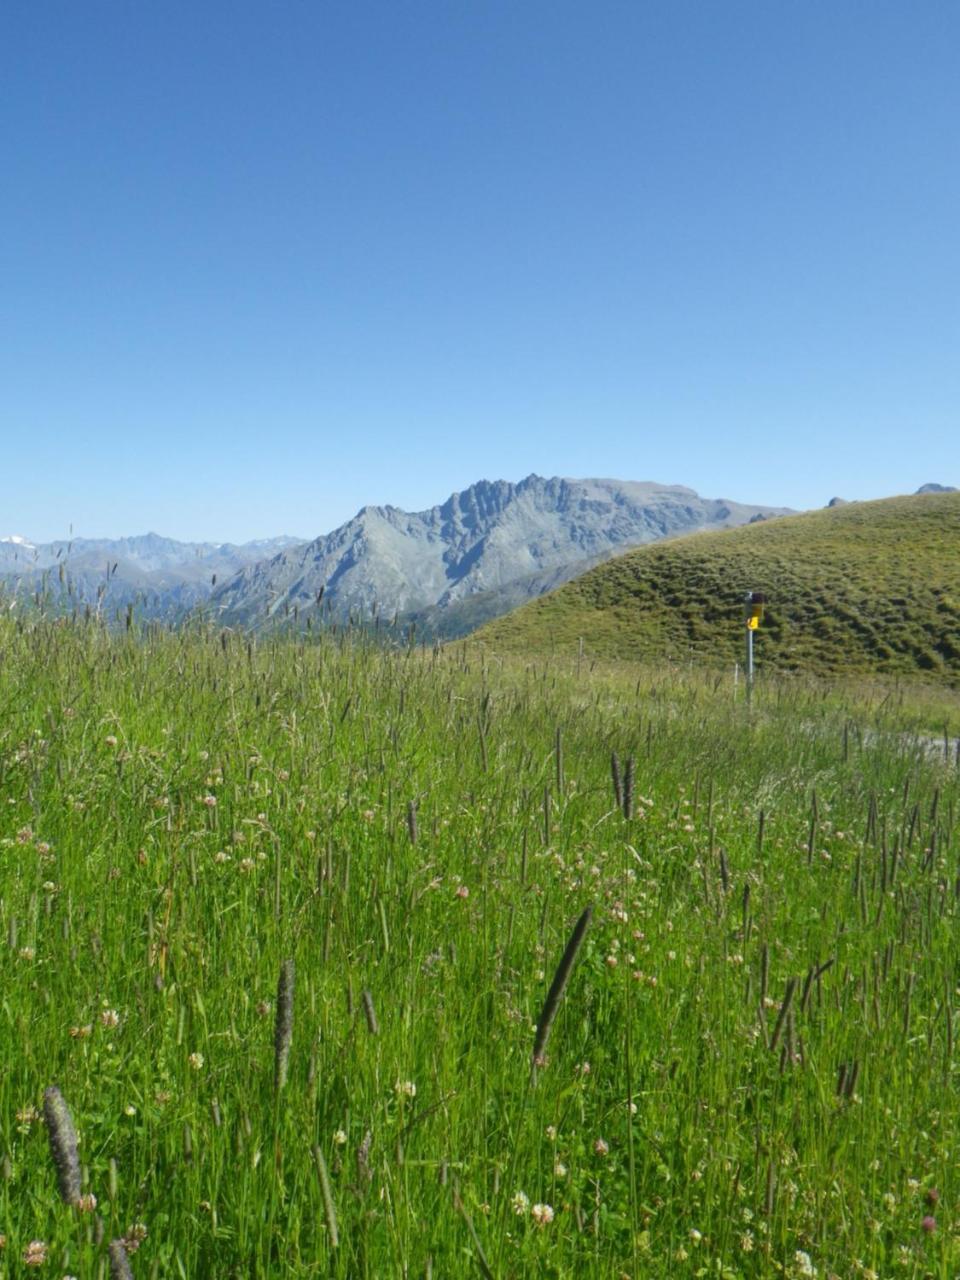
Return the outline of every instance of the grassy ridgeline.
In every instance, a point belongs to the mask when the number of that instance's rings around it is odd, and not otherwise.
[[[459,652],[391,654],[330,640],[308,647],[205,636],[111,637],[95,626],[3,626],[0,751],[0,1234],[0,1272],[18,1275],[31,1240],[46,1243],[50,1273],[98,1276],[108,1241],[126,1238],[135,1276],[469,1276],[752,1276],[854,1273],[855,1258],[880,1273],[954,1275],[959,1265],[956,1151],[957,771],[882,705],[867,716],[793,685],[760,687],[752,714],[692,676],[572,676],[542,664],[487,670]],[[83,1193],[98,1197],[95,1214],[63,1205],[38,1111],[51,1084],[59,1086],[79,1135]],[[530,1076],[535,1024],[576,918],[590,904],[594,914],[552,1022],[546,1063]],[[630,819],[613,802],[611,753],[633,780]]]
[[[722,666],[743,659],[741,599],[746,590],[764,591],[769,601],[757,648],[766,667],[774,670],[925,675],[952,684],[960,683],[960,492],[887,499],[798,515],[718,533],[694,535],[646,547],[620,556],[480,630],[477,636],[499,652],[539,647],[547,635],[556,649],[572,653],[582,636],[590,654],[643,660],[690,659]]]

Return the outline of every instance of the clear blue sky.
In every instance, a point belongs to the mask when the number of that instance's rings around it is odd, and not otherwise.
[[[517,479],[530,472],[686,483],[704,494],[803,507],[912,490],[927,480],[960,484],[960,6],[955,1],[739,0],[432,0],[4,0],[0,23],[0,533],[117,535],[153,529],[184,538],[242,539],[282,532],[315,536],[372,501],[419,509],[482,477]]]

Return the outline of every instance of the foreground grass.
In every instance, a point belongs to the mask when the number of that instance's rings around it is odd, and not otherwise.
[[[953,755],[905,725],[894,697],[853,703],[793,684],[759,687],[751,713],[722,689],[681,673],[568,673],[541,663],[490,668],[472,651],[386,653],[349,641],[251,646],[235,635],[111,637],[95,626],[34,624],[0,631],[0,1045],[0,1275],[22,1275],[30,1240],[46,1245],[46,1274],[107,1275],[106,1242],[126,1237],[135,1276],[803,1276],[953,1276],[960,1267],[956,1029],[958,942],[957,771]],[[61,1204],[40,1108],[48,1085],[59,1085],[77,1127],[89,1213]],[[588,905],[594,912],[556,1016],[543,1064],[531,1071],[535,1024],[573,924]],[[278,1078],[278,980],[288,960],[294,976],[289,1060]],[[620,806],[611,783],[611,753],[619,755]]]

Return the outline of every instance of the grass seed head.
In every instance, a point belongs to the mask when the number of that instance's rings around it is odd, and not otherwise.
[[[294,960],[288,959],[282,964],[278,983],[275,1028],[275,1086],[278,1091],[284,1087],[287,1079],[289,1056],[293,1031],[295,972]]]
[[[533,1061],[534,1067],[542,1064],[550,1032],[574,965],[592,916],[592,907],[588,906],[580,916],[571,934],[545,1000],[537,1026],[533,1052]]]
[[[122,1239],[113,1239],[108,1246],[108,1255],[111,1280],[133,1280],[133,1273],[129,1261],[126,1247]]]
[[[49,1086],[44,1093],[44,1115],[47,1127],[52,1157],[57,1171],[59,1189],[62,1200],[71,1205],[79,1202],[81,1191],[81,1180],[77,1136],[68,1107],[59,1089],[55,1086]]]

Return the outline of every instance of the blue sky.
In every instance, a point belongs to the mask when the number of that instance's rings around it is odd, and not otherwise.
[[[7,0],[0,10],[0,435],[5,475],[0,530],[42,538],[158,531],[181,537],[239,540],[281,532],[310,536],[334,527],[367,501],[421,509],[479,478],[592,475],[688,484],[706,495],[803,507],[912,490],[927,480],[960,484],[960,7],[953,2],[602,0],[382,0],[190,0]]]

